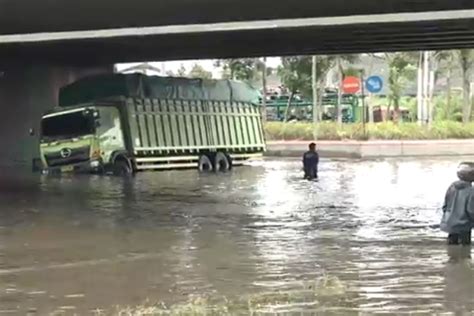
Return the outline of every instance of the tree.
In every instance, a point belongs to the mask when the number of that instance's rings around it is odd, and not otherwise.
[[[243,58],[239,59],[231,59],[217,60],[215,64],[216,67],[221,67],[223,70],[223,78],[226,78],[234,80],[251,81],[256,78],[258,61],[254,58]]]
[[[317,104],[317,108],[320,110],[315,114],[318,116],[315,121],[320,121],[322,112],[321,110],[326,86],[327,77],[329,72],[334,66],[335,60],[335,56],[317,56],[315,68],[316,76],[315,80],[313,81],[317,86],[312,89],[316,91],[317,99],[318,97]]]
[[[460,49],[462,50],[441,51],[435,53],[435,57],[438,64],[437,75],[442,75],[446,77],[446,105],[444,118],[451,118],[453,110],[452,101],[452,82],[451,84],[452,70],[456,68],[461,69],[463,93],[462,119],[465,124],[470,121],[472,113],[471,87],[472,73],[474,62],[474,51],[470,49]]]
[[[470,121],[472,112],[471,87],[472,68],[474,61],[474,51],[470,49],[462,49],[456,51],[456,57],[461,69],[462,74],[463,90],[463,123],[466,123]]]
[[[435,52],[434,57],[435,63],[434,67],[435,73],[435,77],[442,76],[446,78],[446,98],[444,112],[444,119],[450,119],[452,116],[453,107],[452,106],[452,76],[453,70],[456,66],[456,51],[451,50],[449,51],[441,51]]]
[[[318,57],[317,55],[315,67],[316,76],[315,80],[312,80],[313,72],[313,57],[309,56],[304,56],[282,57],[282,65],[278,68],[278,73],[284,86],[289,90],[290,96],[287,108],[288,113],[293,98],[296,93],[299,93],[308,98],[313,98],[313,90],[318,98],[317,103],[317,108],[321,110],[324,95],[327,76],[329,72],[336,64],[338,56],[327,56],[323,55]],[[321,111],[313,111],[316,117],[316,121],[320,120]],[[346,56],[340,56],[341,60],[356,60]],[[316,83],[316,87],[312,86]]]
[[[180,77],[186,77],[186,69],[182,63],[177,71],[177,76]]]
[[[192,78],[208,79],[212,79],[212,72],[205,70],[202,66],[198,64],[194,64],[187,77]]]
[[[389,96],[389,106],[386,113],[389,115],[391,103],[394,107],[394,121],[398,122],[400,110],[400,101],[406,85],[410,80],[414,80],[416,76],[416,68],[415,66],[418,54],[409,52],[398,52],[394,53],[385,53],[384,57],[389,67],[389,75],[388,82],[390,91]]]
[[[311,96],[311,85],[312,63],[312,58],[309,56],[294,56],[292,57],[282,57],[282,63],[278,70],[278,73],[282,82],[289,92],[289,97],[287,107],[285,113],[285,120],[288,120],[289,109],[290,109],[293,99],[296,93],[300,93],[305,96]]]

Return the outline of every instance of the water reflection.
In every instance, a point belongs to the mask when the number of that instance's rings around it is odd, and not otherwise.
[[[467,314],[474,311],[474,269],[471,257],[471,247],[449,246],[448,249],[449,260],[446,265],[444,273],[445,273],[445,284],[446,284],[444,292],[446,305],[448,309],[458,314]]]
[[[443,235],[436,227],[440,217],[439,208],[445,189],[453,179],[457,160],[394,160],[390,161],[338,161],[322,163],[319,183],[301,180],[300,161],[264,161],[221,175],[200,175],[194,171],[143,173],[132,179],[101,177],[36,178],[29,176],[4,176],[0,181],[0,311],[24,314],[29,311],[45,314],[60,309],[82,314],[96,308],[108,308],[116,304],[129,305],[139,304],[148,298],[173,303],[187,301],[192,294],[235,299],[258,293],[313,290],[320,280],[333,277],[343,284],[344,292],[311,299],[306,305],[288,304],[282,310],[297,312],[303,310],[346,313],[384,311],[397,314],[412,311],[431,313],[446,311],[463,312],[473,309],[473,272],[470,258],[464,253],[448,252]]]

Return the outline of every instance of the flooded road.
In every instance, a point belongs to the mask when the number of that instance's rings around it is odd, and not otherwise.
[[[136,178],[127,180],[110,177],[88,177],[40,178],[3,176],[0,185],[0,314],[27,315],[66,314],[114,313],[123,307],[159,302],[173,307],[203,298],[218,304],[240,304],[257,312],[318,312],[344,315],[382,313],[390,314],[463,312],[474,311],[474,269],[466,249],[448,248],[438,228],[441,204],[446,188],[455,178],[456,160],[322,161],[319,183],[301,180],[300,162],[293,160],[269,160],[236,169],[230,174],[200,175],[194,170],[139,174]]]

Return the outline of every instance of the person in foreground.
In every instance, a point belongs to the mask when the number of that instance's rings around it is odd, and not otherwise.
[[[309,180],[318,179],[318,173],[319,155],[316,150],[316,144],[312,142],[309,146],[309,151],[306,152],[303,156],[303,160],[304,178]]]
[[[461,163],[458,168],[457,173],[459,180],[455,182],[448,188],[442,208],[443,214],[440,227],[442,231],[448,233],[448,244],[453,245],[471,245],[471,232],[474,225],[474,190],[471,183],[474,182],[474,163]]]

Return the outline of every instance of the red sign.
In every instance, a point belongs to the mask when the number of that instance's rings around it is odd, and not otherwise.
[[[361,88],[361,83],[359,78],[354,76],[349,76],[344,79],[342,84],[343,88],[343,92],[347,94],[354,94],[358,92]]]

